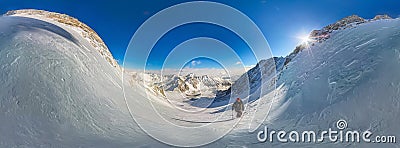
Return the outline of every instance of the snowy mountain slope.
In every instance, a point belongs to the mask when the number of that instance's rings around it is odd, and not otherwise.
[[[340,119],[346,120],[348,124],[348,129],[372,131],[374,136],[381,135],[398,135],[400,128],[398,124],[400,120],[400,90],[400,70],[396,67],[400,67],[400,19],[373,21],[357,25],[351,28],[332,32],[331,37],[327,40],[309,47],[302,50],[288,63],[286,68],[282,70],[277,83],[278,88],[275,103],[271,112],[264,124],[270,129],[290,131],[295,130],[299,131],[310,130],[322,130],[330,128],[336,129],[336,122]],[[259,143],[254,136],[242,136],[236,143],[244,143],[243,145],[258,147],[268,146],[281,147],[379,147],[398,147],[398,144],[358,143],[331,143],[327,142],[314,144],[310,143]],[[227,136],[227,139],[236,137],[233,135],[246,135],[244,130],[242,134],[236,133]]]
[[[80,34],[85,40],[89,42],[92,47],[93,47],[114,67],[120,68],[118,64],[112,55],[108,48],[103,41],[95,31],[85,24],[81,22],[77,19],[67,15],[54,12],[44,11],[45,10],[25,9],[23,9],[19,10],[15,10],[9,11],[3,16],[19,16],[28,17],[51,22],[54,24],[63,24],[58,26],[65,27],[71,29]]]
[[[96,49],[79,34],[71,29],[65,29],[51,23],[31,18],[11,16],[2,16],[0,20],[0,64],[1,68],[0,79],[0,111],[0,133],[0,147],[81,147],[117,147],[132,145],[131,141],[137,141],[137,145],[153,141],[155,145],[157,142],[146,136],[134,123],[130,117],[123,98],[121,79],[121,73],[118,69],[111,66],[106,59],[101,56]]]
[[[167,146],[146,135],[134,121],[129,110],[136,116],[138,121],[145,120],[148,124],[142,126],[149,126],[164,138],[179,142],[184,145],[192,144],[200,142],[207,142],[212,136],[201,136],[207,133],[213,133],[219,136],[236,121],[218,123],[220,128],[207,128],[203,130],[194,130],[190,136],[170,137],[171,127],[160,123],[158,115],[149,113],[148,110],[153,109],[149,104],[149,100],[172,122],[189,126],[193,123],[178,121],[172,118],[194,117],[199,121],[218,119],[220,114],[211,114],[215,109],[206,110],[204,114],[194,116],[184,114],[172,108],[170,104],[158,96],[147,93],[147,88],[138,81],[127,79],[122,83],[121,78],[122,74],[120,70],[110,65],[109,61],[105,58],[77,31],[64,25],[45,18],[40,19],[14,16],[1,16],[0,21],[0,64],[1,68],[0,77],[0,120],[0,132],[5,134],[0,134],[0,147],[128,147],[149,146],[156,147]],[[126,103],[130,105],[139,103],[139,107],[128,109]],[[186,131],[176,131],[176,135],[183,135]],[[187,138],[193,138],[198,140],[187,140]],[[122,93],[124,87],[126,94]],[[231,115],[225,117],[230,119]]]
[[[309,34],[308,39],[309,40],[304,43],[302,43],[295,48],[289,55],[285,57],[285,64],[283,65],[287,65],[297,54],[298,53],[309,46],[314,46],[317,42],[320,43],[325,41],[330,38],[331,33],[340,30],[342,30],[355,27],[359,25],[364,23],[382,20],[388,20],[392,19],[391,17],[385,14],[383,15],[377,15],[372,19],[367,20],[367,19],[362,18],[357,15],[352,15],[341,19],[334,23],[328,25],[318,30],[314,30]]]
[[[278,80],[282,83],[290,83],[290,86],[303,85],[305,81],[319,82],[322,76],[326,77],[330,89],[337,88],[334,93],[336,97],[330,96],[330,103],[334,103],[338,99],[345,99],[337,96],[347,93],[354,87],[358,87],[359,84],[374,78],[379,73],[386,73],[390,76],[398,71],[394,70],[383,69],[389,65],[397,64],[395,60],[399,60],[397,56],[399,45],[397,42],[399,38],[399,19],[387,21],[385,20],[360,25],[351,29],[335,32],[332,38],[323,43],[305,49],[288,65],[287,70],[283,71],[282,77]],[[388,79],[396,80],[395,77],[388,77]]]
[[[399,146],[394,144],[333,143],[258,143],[255,133],[247,133],[248,125],[252,120],[250,111],[255,111],[255,104],[261,105],[261,112],[272,104],[272,110],[264,124],[273,129],[296,130],[314,130],[334,128],[337,120],[344,119],[349,123],[349,129],[369,129],[377,135],[395,135],[399,133],[400,103],[398,98],[400,85],[399,71],[400,57],[400,19],[370,21],[345,29],[331,31],[329,39],[300,50],[285,64],[285,58],[269,59],[261,62],[232,84],[233,95],[242,97],[245,101],[250,100],[244,118],[232,120],[230,110],[224,113],[224,109],[229,108],[228,102],[213,102],[212,107],[206,108],[193,104],[192,108],[204,110],[198,114],[187,114],[173,108],[170,103],[158,95],[146,92],[154,89],[130,77],[124,77],[128,83],[121,83],[121,75],[126,74],[114,67],[78,29],[40,15],[30,18],[14,16],[2,16],[0,20],[0,120],[0,132],[5,134],[0,134],[0,147],[149,147],[161,147],[166,146],[146,135],[131,118],[132,113],[140,121],[147,123],[142,126],[162,136],[166,140],[174,141],[188,145],[195,144],[195,139],[207,142],[208,138],[221,134],[236,122],[240,122],[227,136],[205,147],[237,147],[241,146],[252,147],[345,147],[392,147]],[[189,127],[203,125],[210,121],[217,119],[216,126],[199,130],[178,131],[165,124],[159,124],[158,115],[148,112],[152,105],[170,122]],[[261,92],[258,86],[265,85],[269,86],[275,82],[279,85],[276,89]],[[139,74],[137,78],[151,82],[161,80],[156,76],[148,76]],[[260,75],[259,68],[264,68],[268,71],[278,71],[277,76],[273,73]],[[210,77],[198,77],[199,81],[211,84]],[[169,87],[177,87],[175,76],[170,76],[167,80],[174,80]],[[239,88],[250,86],[250,96]],[[188,137],[171,136],[171,130],[176,135],[191,133]],[[265,63],[269,60],[274,60],[277,67]],[[190,74],[186,82],[193,85]],[[135,103],[135,108],[127,108],[125,102],[130,106]],[[267,80],[262,84],[258,82],[262,79]],[[123,87],[126,92],[124,101]]]
[[[232,146],[240,146],[263,147],[267,146],[282,147],[316,147],[359,146],[363,147],[390,146],[395,146],[395,144],[369,144],[363,143],[319,144],[269,143],[261,143],[256,140],[256,133],[251,134],[247,133],[247,127],[251,120],[251,111],[255,110],[254,104],[260,104],[267,109],[273,98],[275,98],[272,110],[264,124],[273,129],[281,129],[302,131],[307,130],[317,130],[331,128],[336,128],[335,122],[342,118],[349,122],[350,129],[371,130],[376,135],[396,135],[399,129],[395,123],[399,121],[399,101],[396,97],[400,95],[398,89],[400,80],[396,77],[399,71],[383,67],[398,67],[400,56],[399,51],[399,19],[383,19],[381,20],[372,20],[363,23],[355,24],[345,29],[341,28],[330,32],[332,38],[319,43],[312,40],[302,49],[284,58],[275,58],[275,63],[277,67],[278,88],[272,92],[268,91],[264,94],[259,94],[259,86],[269,84],[260,84],[260,75],[258,71],[259,67],[267,68],[271,65],[262,62],[235,81],[232,87],[238,87],[237,92],[231,93],[241,96],[245,101],[251,100],[243,118],[237,127],[236,130],[214,145],[224,146],[223,143]],[[230,96],[230,88],[222,94],[221,100],[217,100],[210,106],[219,106],[227,101],[224,95]],[[248,85],[252,93],[248,94],[239,90]],[[290,62],[283,64],[290,57]],[[264,80],[269,75],[264,75]]]
[[[249,70],[237,79],[228,90],[218,91],[215,99],[211,105],[210,103],[210,107],[215,107],[222,106],[233,103],[231,99],[241,98],[245,103],[249,102],[249,109],[245,112],[251,112],[257,109],[262,111],[268,112],[271,101],[275,94],[276,82],[279,77],[279,75],[283,68],[284,64],[286,58],[282,57],[275,57],[270,59],[262,60],[254,67]],[[248,114],[247,117],[253,117],[253,114]],[[259,101],[260,98],[267,98],[263,100]],[[250,121],[244,121],[248,124],[250,124]],[[261,118],[256,120],[262,120],[265,118]],[[258,105],[264,107],[255,107]],[[263,113],[258,115],[264,115]],[[272,97],[270,99],[267,97]]]
[[[262,60],[254,67],[241,76],[238,80],[235,81],[232,87],[241,88],[243,84],[248,83],[249,83],[250,92],[253,92],[260,87],[262,78],[263,79],[267,81],[272,78],[276,77],[276,73],[278,73],[283,69],[285,58],[281,57],[275,57],[270,59],[264,60]],[[233,94],[241,94],[242,92],[235,92],[234,90]],[[268,73],[263,74],[260,72],[264,71]],[[231,90],[227,90],[229,91],[224,94],[229,94]],[[237,89],[237,91],[239,91],[242,89]],[[264,70],[261,69],[263,68]]]
[[[313,46],[316,42],[320,43],[330,38],[331,33],[335,31],[350,28],[366,22],[369,22],[363,18],[362,18],[357,15],[352,15],[341,19],[334,23],[328,25],[318,30],[314,30],[309,34],[308,38],[309,41],[304,42],[297,46],[295,48],[289,55],[285,57],[285,64],[283,65],[287,65],[297,54],[298,53],[309,46]],[[374,18],[386,18],[379,15],[378,15]]]

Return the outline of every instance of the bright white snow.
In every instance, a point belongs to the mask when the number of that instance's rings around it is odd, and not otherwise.
[[[176,110],[164,97],[146,92],[150,88],[129,77],[124,77],[126,83],[122,83],[121,71],[113,67],[75,30],[54,22],[22,17],[4,16],[0,18],[0,120],[0,147],[124,147],[147,146],[157,147],[166,146],[146,135],[134,122],[125,103],[133,103],[143,104],[141,108],[129,108],[135,115],[141,115],[140,120],[146,120],[155,132],[182,143],[191,144],[191,140],[201,133],[218,134],[240,120],[231,120],[230,111],[227,101],[217,101],[200,113],[193,115]],[[351,129],[369,129],[377,135],[395,135],[400,133],[400,102],[398,98],[400,94],[400,19],[376,21],[333,32],[328,40],[303,50],[277,75],[272,74],[260,76],[250,70],[248,77],[245,75],[234,83],[232,87],[250,86],[250,97],[247,92],[236,91],[232,94],[240,96],[249,103],[243,118],[234,130],[220,140],[205,146],[212,147],[234,147],[238,146],[257,147],[323,147],[348,146],[348,143],[320,143],[316,144],[292,143],[258,143],[256,133],[248,133],[247,131],[255,104],[261,105],[264,109],[272,105],[272,109],[266,121],[256,120],[271,128],[300,131],[333,128],[337,120],[344,119],[348,122]],[[193,131],[193,137],[172,137],[167,125],[156,123],[155,115],[141,111],[149,109],[147,97],[159,109],[167,120],[183,126],[200,126],[223,115],[215,126],[204,131]],[[248,80],[270,79],[278,75],[277,88],[260,95],[259,85],[272,85],[274,81],[267,81],[263,84]],[[375,144],[355,143],[349,145],[355,147],[394,147],[398,144]],[[261,63],[260,67],[268,69],[272,66]],[[130,88],[125,90],[126,102],[121,88]],[[178,135],[184,131],[173,131]],[[229,112],[223,112],[227,106]]]

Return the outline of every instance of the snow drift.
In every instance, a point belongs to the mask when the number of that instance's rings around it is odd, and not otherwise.
[[[264,124],[271,129],[282,129],[288,131],[320,130],[321,129],[336,128],[336,121],[343,119],[348,122],[348,129],[359,130],[371,130],[375,136],[384,135],[395,135],[400,133],[400,102],[399,98],[400,94],[400,47],[400,19],[382,19],[356,24],[346,25],[330,31],[330,37],[322,42],[307,42],[302,49],[287,57],[286,66],[279,70],[275,102],[273,109]],[[308,147],[312,146],[319,147],[342,147],[346,146],[357,147],[392,147],[399,146],[394,143],[390,144],[364,143],[330,143],[325,141],[325,143],[310,144],[304,143],[263,143],[277,147]],[[258,142],[250,137],[242,142],[251,145]]]
[[[153,141],[145,136],[129,117],[123,97],[121,82],[121,71],[113,66],[83,36],[72,27],[48,20],[46,21],[31,18],[14,16],[2,16],[0,20],[0,64],[1,68],[0,77],[0,111],[0,133],[0,147],[7,147],[13,146],[24,147],[104,147],[125,146],[133,141]]]

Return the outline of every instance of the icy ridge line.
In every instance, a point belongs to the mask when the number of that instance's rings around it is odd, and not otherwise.
[[[303,43],[295,47],[295,48],[290,54],[285,57],[285,61],[284,64],[285,66],[301,51],[311,45],[312,47],[316,42],[320,43],[330,38],[330,34],[335,31],[354,27],[361,24],[380,20],[393,19],[393,18],[386,14],[381,14],[383,15],[377,15],[372,19],[365,19],[357,15],[351,15],[343,18],[318,30],[314,30],[310,32],[309,37],[308,36],[309,40],[308,43]]]

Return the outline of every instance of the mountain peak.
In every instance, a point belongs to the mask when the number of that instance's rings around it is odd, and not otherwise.
[[[343,27],[345,27],[354,23],[356,24],[360,24],[366,22],[366,20],[364,18],[360,17],[357,15],[353,15],[343,18],[338,21],[334,23],[324,27],[323,30],[328,31],[328,32],[333,30],[337,30]]]
[[[391,17],[386,14],[382,14],[384,15],[376,15],[373,19],[373,20],[377,20],[388,19],[393,19]]]

